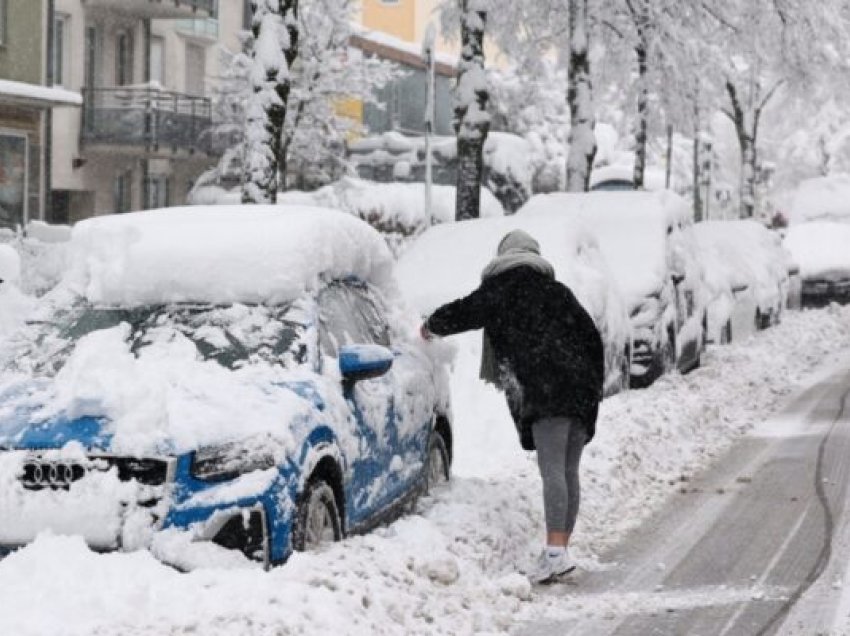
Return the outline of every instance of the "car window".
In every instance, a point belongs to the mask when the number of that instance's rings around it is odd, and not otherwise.
[[[320,339],[322,350],[326,355],[336,356],[340,346],[351,344],[379,344],[385,346],[390,345],[388,324],[376,298],[366,285],[360,283],[339,281],[331,284],[319,294],[319,316],[321,324]]]

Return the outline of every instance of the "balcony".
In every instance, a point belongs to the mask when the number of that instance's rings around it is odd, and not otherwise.
[[[179,18],[188,19],[214,18],[217,14],[217,0],[83,0],[85,6],[96,12],[125,15],[145,19]]]
[[[99,147],[122,148],[126,150],[153,154],[211,152],[210,131],[212,121],[210,99],[145,87],[84,89],[82,141],[86,148]]]

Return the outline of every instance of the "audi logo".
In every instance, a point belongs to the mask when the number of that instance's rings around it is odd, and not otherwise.
[[[24,463],[24,470],[21,480],[25,488],[36,490],[44,488],[59,489],[68,489],[71,483],[80,479],[85,475],[86,469],[81,465],[76,463],[62,462],[51,462],[32,461]]]

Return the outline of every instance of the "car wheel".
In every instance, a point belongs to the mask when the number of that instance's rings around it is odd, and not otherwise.
[[[448,482],[450,474],[450,467],[448,449],[445,441],[440,433],[435,430],[430,437],[427,464],[425,473],[426,481],[426,492],[437,486]]]
[[[315,477],[310,479],[297,506],[296,521],[293,533],[293,548],[297,551],[313,550],[323,545],[338,541],[342,538],[341,525],[341,520],[333,488],[322,478]]]

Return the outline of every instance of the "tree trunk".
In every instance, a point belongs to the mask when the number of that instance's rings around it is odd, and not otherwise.
[[[569,0],[570,58],[568,72],[568,85],[567,100],[571,118],[571,128],[569,134],[569,148],[567,162],[566,189],[571,192],[588,191],[591,171],[596,150],[589,55],[587,21],[587,0]]]
[[[456,197],[456,219],[461,220],[480,217],[480,192],[483,175],[483,147],[489,131],[490,119],[487,110],[489,95],[484,68],[484,56],[483,41],[486,18],[483,1],[477,0],[460,0],[461,12],[461,38],[462,50],[459,62],[454,111],[454,124],[457,137],[457,155],[458,159]]]
[[[648,45],[643,29],[639,27],[638,31],[639,45],[635,48],[638,65],[638,83],[637,126],[635,136],[635,159],[633,179],[635,189],[640,190],[644,189],[647,146],[648,114],[649,90],[647,77],[648,71]]]
[[[281,171],[286,166],[282,141],[287,107],[291,86],[290,69],[297,55],[298,39],[297,20],[298,0],[279,0],[271,5],[264,0],[252,0],[253,19],[252,30],[254,36],[252,82],[253,93],[247,108],[245,172],[242,194],[242,203],[276,203]]]

